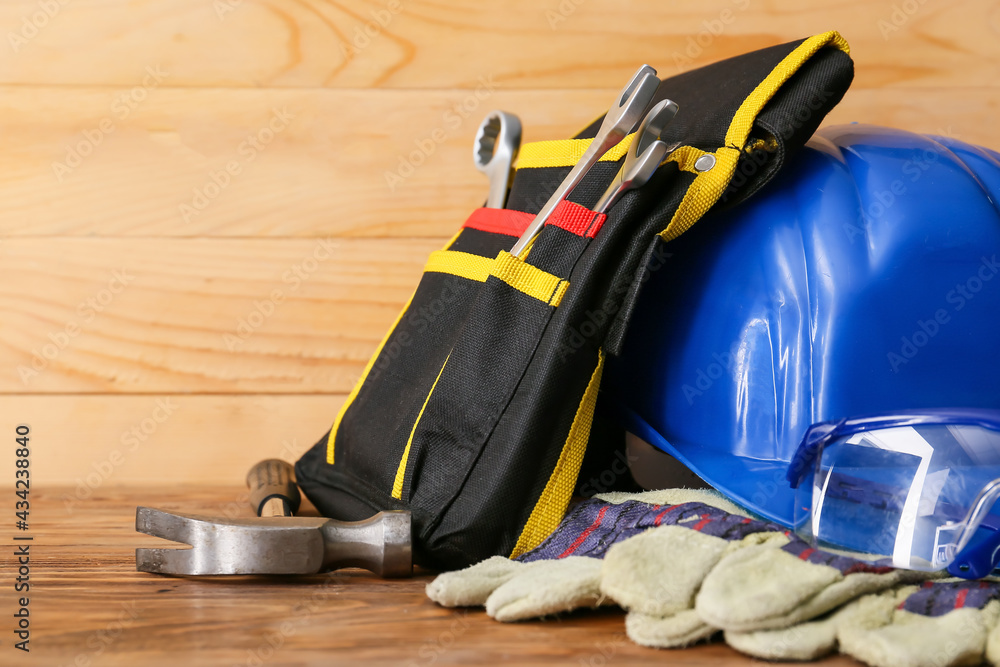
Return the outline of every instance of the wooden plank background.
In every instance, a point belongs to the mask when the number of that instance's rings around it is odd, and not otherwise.
[[[805,0],[791,4],[757,0],[510,0],[502,3],[405,0],[271,0],[0,0],[0,243],[0,433],[12,433],[16,423],[32,424],[36,480],[75,486],[81,495],[105,484],[240,481],[247,466],[265,454],[293,458],[322,434],[376,344],[415,284],[426,253],[441,244],[485,196],[488,182],[471,164],[471,139],[484,112],[499,107],[521,115],[527,141],[569,136],[600,113],[638,64],[649,61],[664,76],[747,51],[837,28],[850,41],[857,68],[856,84],[828,122],[860,121],[952,135],[999,149],[997,72],[1000,61],[1000,5],[990,0]],[[407,162],[421,162],[394,188],[385,177]],[[427,142],[438,127],[446,139]]]

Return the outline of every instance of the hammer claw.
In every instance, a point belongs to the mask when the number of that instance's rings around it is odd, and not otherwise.
[[[188,525],[189,521],[187,517],[166,512],[149,507],[139,506],[136,513],[136,531],[144,534],[190,545]]]

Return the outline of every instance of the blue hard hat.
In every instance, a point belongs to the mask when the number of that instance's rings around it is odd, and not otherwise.
[[[627,430],[675,458],[730,498],[763,516],[786,525],[793,524],[793,492],[786,479],[789,463],[807,429],[814,423],[860,415],[926,408],[1000,408],[1000,154],[953,139],[852,123],[821,130],[769,186],[735,210],[711,214],[665,248],[672,255],[644,286],[621,356],[608,361],[602,393],[619,414]]]

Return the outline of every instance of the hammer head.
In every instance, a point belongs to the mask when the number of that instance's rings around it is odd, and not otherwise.
[[[362,567],[384,577],[408,576],[412,571],[411,516],[409,511],[399,510],[381,512],[364,521],[346,522],[314,517],[276,517],[241,519],[229,519],[170,513],[146,507],[137,507],[136,531],[189,545],[190,549],[146,548],[136,549],[136,566],[138,571],[178,575],[312,574],[342,567]]]
[[[136,530],[142,533],[189,545],[191,549],[175,548],[142,548],[136,550],[136,566],[139,571],[164,574],[184,575],[312,574],[320,572],[324,563],[324,539],[321,530],[328,520],[314,517],[291,517],[232,519],[170,513],[147,507],[137,507]]]

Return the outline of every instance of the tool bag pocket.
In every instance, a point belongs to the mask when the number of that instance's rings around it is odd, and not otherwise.
[[[571,498],[584,455],[604,454],[618,443],[589,440],[605,355],[618,351],[638,293],[648,273],[669,260],[669,242],[698,221],[710,209],[736,205],[766,183],[807,139],[848,88],[854,70],[842,37],[833,32],[741,56],[664,80],[650,105],[669,97],[682,109],[661,138],[678,146],[644,187],[627,194],[604,216],[590,210],[617,172],[630,138],[605,154],[554,213],[522,259],[507,252],[590,143],[599,121],[575,139],[527,144],[521,150],[506,210],[477,209],[444,250],[433,253],[414,295],[380,345],[325,436],[295,466],[299,484],[321,512],[337,519],[358,520],[384,509],[409,509],[413,514],[415,562],[439,569],[459,568],[493,555],[516,556],[538,545],[559,522]]]
[[[418,286],[390,330],[382,340],[341,409],[330,432],[323,440],[326,461],[339,464],[330,471],[336,478],[340,470],[349,471],[347,477],[330,483],[347,491],[337,502],[343,516],[366,516],[385,507],[395,506],[400,494],[397,488],[403,478],[397,473],[424,405],[478,295],[489,275],[498,253],[511,246],[531,219],[531,215],[514,211],[482,208],[474,211],[457,235],[443,249],[430,254]]]

